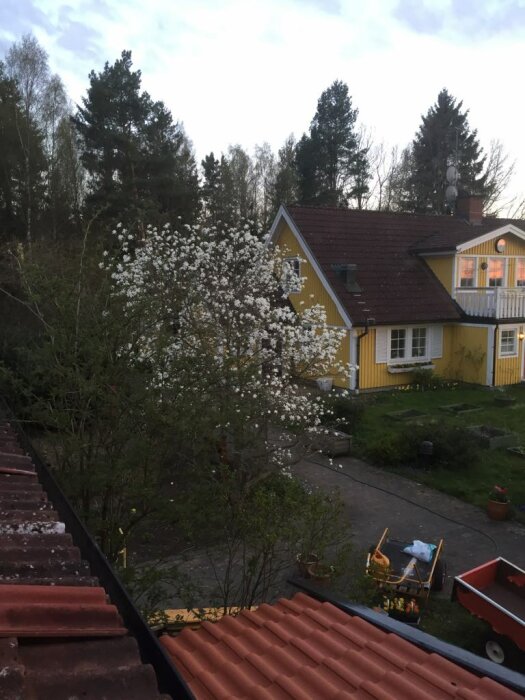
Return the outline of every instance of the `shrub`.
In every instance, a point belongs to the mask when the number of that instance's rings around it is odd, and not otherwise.
[[[380,436],[378,441],[372,444],[367,451],[367,457],[373,462],[382,466],[398,466],[411,461],[411,454],[406,443],[400,434],[390,433],[386,433]]]
[[[377,442],[369,448],[367,455],[374,463],[385,466],[423,466],[423,459],[420,453],[422,443],[428,441],[432,443],[432,454],[424,461],[424,466],[441,468],[453,470],[467,470],[475,465],[479,457],[479,449],[474,438],[466,433],[463,429],[456,427],[439,426],[433,424],[429,425],[413,425],[407,426],[398,433],[384,433]]]
[[[412,380],[411,384],[421,390],[436,389],[446,386],[446,381],[444,380],[431,369],[426,369],[420,368],[412,370],[411,374]]]
[[[363,402],[358,399],[348,398],[336,395],[328,398],[325,403],[326,408],[328,412],[324,418],[323,423],[331,425],[344,432],[351,433],[355,432],[356,428],[362,420],[365,408]]]

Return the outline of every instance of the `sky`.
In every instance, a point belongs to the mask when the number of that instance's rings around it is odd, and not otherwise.
[[[525,132],[522,114],[525,98],[522,82],[524,50],[525,0],[0,0],[0,56],[25,33],[32,32],[49,54],[50,68],[61,76],[73,101],[78,103],[87,90],[90,70],[101,71],[106,61],[113,63],[124,49],[131,49],[135,68],[142,70],[143,86],[154,99],[163,99],[192,141],[199,160],[212,150],[217,154],[238,143],[249,150],[267,140],[276,151],[291,132],[299,139],[312,120],[320,94],[337,79],[347,82],[354,107],[359,108],[359,121],[370,130],[375,141],[403,147],[412,139],[424,115],[444,86],[469,109],[469,120],[485,149],[493,139],[501,140],[511,159],[518,162],[512,192],[525,194]]]

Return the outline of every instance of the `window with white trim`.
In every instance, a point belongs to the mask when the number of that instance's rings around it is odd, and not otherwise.
[[[516,357],[518,353],[517,329],[501,329],[499,355],[502,357]]]
[[[476,258],[472,257],[463,257],[459,259],[459,287],[476,287]]]
[[[525,287],[525,258],[516,258],[516,286],[521,287]]]
[[[283,274],[281,282],[283,289],[287,294],[300,292],[301,288],[301,260],[297,257],[291,257],[285,259],[283,263]]]
[[[390,359],[404,359],[406,351],[406,329],[392,329],[390,336]]]
[[[505,282],[506,262],[505,258],[488,258],[488,287],[505,287]]]
[[[389,361],[395,364],[398,361],[424,360],[428,355],[428,335],[426,327],[417,327],[415,328],[395,328],[390,330],[389,351]]]
[[[412,358],[423,358],[426,356],[427,340],[427,329],[424,327],[412,329]]]

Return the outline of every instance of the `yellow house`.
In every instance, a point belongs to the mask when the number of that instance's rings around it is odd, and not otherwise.
[[[338,361],[359,366],[348,378],[333,372],[334,385],[355,390],[370,390],[409,384],[416,368],[431,368],[442,377],[491,386],[514,384],[525,380],[525,221],[482,218],[481,201],[477,196],[458,200],[457,216],[418,215],[299,206],[281,207],[271,228],[270,239],[304,283],[290,292],[289,299],[297,312],[314,302],[324,304],[329,325],[346,329]]]

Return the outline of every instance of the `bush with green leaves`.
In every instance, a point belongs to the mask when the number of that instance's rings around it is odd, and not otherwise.
[[[326,398],[325,403],[325,413],[323,417],[323,424],[332,426],[339,430],[350,434],[354,433],[362,419],[365,408],[363,401],[359,398],[344,396],[333,394]]]
[[[467,470],[474,466],[479,458],[479,448],[475,439],[461,427],[438,425],[432,423],[425,425],[414,425],[406,426],[398,432],[385,433],[369,447],[367,455],[370,460],[384,466],[419,466],[441,468],[453,470]],[[425,441],[432,443],[431,453],[427,458],[422,456],[422,445]]]

